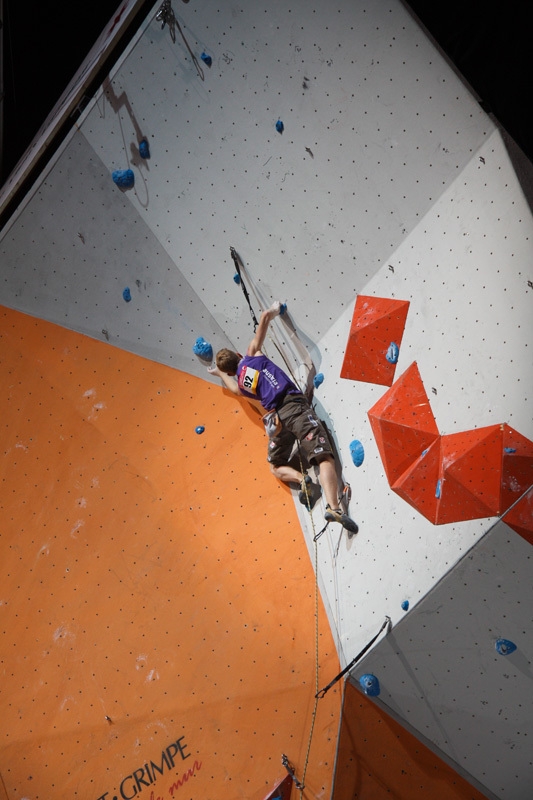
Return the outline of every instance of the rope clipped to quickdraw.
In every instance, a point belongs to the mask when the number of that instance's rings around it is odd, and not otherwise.
[[[230,253],[236,268],[238,279],[238,283],[240,283],[243,293],[248,304],[254,325],[254,334],[259,323],[255,315],[250,299],[249,294],[243,279],[241,271],[242,262],[234,247],[230,247]]]
[[[323,698],[330,688],[336,684],[346,673],[350,671],[376,641],[384,629],[391,626],[391,620],[387,615],[379,631],[372,639],[350,663],[325,687],[317,693],[315,697],[319,699]]]
[[[251,314],[254,324],[254,333],[259,323],[254,313],[249,294],[243,279],[243,274],[244,266],[240,257],[234,247],[230,247],[230,252],[236,268],[236,274],[234,278],[235,282],[240,284]],[[280,345],[274,339],[270,332],[267,337],[277,351],[284,363],[288,374],[297,387],[305,394],[305,392],[300,385],[288,360]],[[261,308],[261,301],[252,284],[252,290]]]
[[[292,765],[289,761],[288,757],[284,754],[282,754],[282,764],[286,769],[293,781],[297,789],[303,791],[304,785],[297,779],[294,767]]]

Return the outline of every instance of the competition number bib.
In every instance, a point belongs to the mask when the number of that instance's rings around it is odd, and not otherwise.
[[[259,372],[251,367],[247,366],[241,372],[239,378],[239,383],[243,389],[255,395],[257,392],[257,385],[259,376]]]

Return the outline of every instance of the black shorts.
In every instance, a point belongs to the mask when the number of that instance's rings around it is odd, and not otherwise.
[[[321,461],[324,457],[333,456],[333,451],[325,428],[303,395],[287,395],[277,412],[282,425],[282,430],[278,435],[269,439],[268,452],[268,461],[274,466],[282,466],[289,463],[294,443],[298,441],[302,457],[309,463]]]

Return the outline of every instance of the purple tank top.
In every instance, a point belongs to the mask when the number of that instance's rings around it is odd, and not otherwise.
[[[300,394],[300,390],[289,378],[282,369],[265,356],[244,356],[239,363],[237,369],[237,377],[239,388],[245,396],[259,400],[262,406],[268,411],[276,408],[286,394]]]

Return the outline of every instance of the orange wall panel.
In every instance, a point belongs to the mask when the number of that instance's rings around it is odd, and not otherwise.
[[[392,797],[398,800],[487,800],[483,795],[385,712],[348,680],[345,684],[335,779],[332,800],[388,800]]]
[[[2,391],[0,395],[1,427],[0,644],[0,772],[8,798],[118,798],[262,798],[287,774],[280,760],[284,752],[301,777],[305,762],[315,694],[315,577],[289,490],[273,479],[266,463],[266,440],[256,413],[217,386],[11,310],[0,309]],[[304,798],[330,794],[341,697],[337,688],[320,702],[307,773]],[[326,683],[340,666],[322,605],[319,618],[321,683]]]

